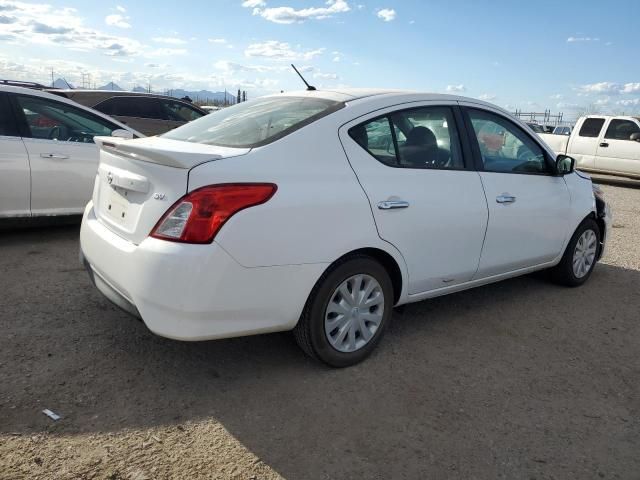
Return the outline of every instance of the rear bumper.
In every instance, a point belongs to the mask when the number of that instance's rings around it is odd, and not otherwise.
[[[313,286],[328,264],[292,265],[249,268],[241,266],[215,242],[209,245],[189,245],[148,238],[136,245],[115,234],[97,220],[90,201],[83,218],[80,239],[82,259],[96,288],[111,301],[126,311],[141,318],[151,331],[161,336],[179,340],[205,340],[288,330],[295,326]]]

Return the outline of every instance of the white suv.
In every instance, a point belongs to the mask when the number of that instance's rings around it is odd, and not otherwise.
[[[0,82],[0,219],[10,217],[31,217],[81,214],[90,198],[94,183],[98,162],[98,149],[93,140],[94,135],[118,135],[124,138],[131,138],[142,135],[105,115],[70,101],[34,88],[24,88]]]
[[[603,251],[610,216],[606,204],[589,177],[573,170],[573,159],[555,155],[530,129],[501,109],[483,102],[455,96],[395,92],[347,90],[301,92],[264,97],[216,112],[158,137],[127,141],[100,137],[102,150],[96,186],[81,226],[81,248],[89,273],[99,290],[119,306],[142,318],[151,331],[163,336],[184,340],[203,340],[294,329],[299,344],[307,353],[333,366],[346,366],[362,360],[374,348],[390,320],[393,307],[548,268],[559,282],[575,286],[585,282]]]

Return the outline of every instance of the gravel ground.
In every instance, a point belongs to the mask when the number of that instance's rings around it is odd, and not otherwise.
[[[0,233],[0,479],[273,479],[387,479],[391,478],[542,479],[640,478],[640,183],[617,181],[604,187],[616,217],[606,256],[584,288],[568,289],[549,284],[543,275],[532,275],[413,305],[396,314],[382,344],[367,362],[345,370],[330,370],[305,358],[288,333],[202,343],[181,343],[155,337],[141,324],[108,303],[90,285],[85,273],[78,265],[77,226]],[[47,407],[63,417],[55,423],[40,412]]]

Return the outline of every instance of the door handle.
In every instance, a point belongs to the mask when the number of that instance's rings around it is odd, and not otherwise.
[[[500,195],[496,197],[496,202],[502,204],[506,204],[513,203],[516,201],[516,197],[506,193]]]
[[[39,155],[43,158],[56,159],[67,159],[70,158],[66,155],[50,153],[42,153]]]
[[[377,207],[382,210],[397,209],[408,208],[410,204],[406,201],[398,200],[389,200],[385,201],[382,201],[377,204]]]
[[[598,145],[601,147],[605,147],[605,148],[609,146],[609,143],[605,142],[603,142]]]

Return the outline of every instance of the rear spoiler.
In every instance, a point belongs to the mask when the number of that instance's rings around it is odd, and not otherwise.
[[[212,146],[203,144],[179,141],[155,137],[150,137],[130,140],[116,137],[95,136],[94,140],[101,150],[117,155],[135,160],[158,164],[181,169],[190,169],[200,164],[225,158],[243,155],[249,152],[249,148],[233,148]]]

